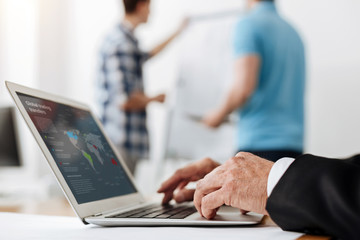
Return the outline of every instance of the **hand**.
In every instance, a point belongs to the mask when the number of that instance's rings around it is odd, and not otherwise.
[[[225,117],[223,113],[219,110],[217,110],[212,112],[206,116],[204,118],[202,121],[205,125],[211,128],[218,128],[223,122]]]
[[[160,103],[164,103],[166,98],[166,95],[164,94],[160,94],[152,98],[152,101],[155,101]]]
[[[241,152],[221,166],[217,168],[198,182],[194,196],[194,202],[195,206],[201,215],[209,220],[215,217],[217,211],[223,204],[237,208],[239,208],[242,212],[251,211],[263,214],[268,215],[265,208],[267,199],[267,181],[269,173],[274,163],[272,162],[249,153],[243,153]]]
[[[147,105],[150,101],[150,98],[146,96],[143,92],[133,92],[129,98],[121,107],[123,110],[128,111],[141,111],[145,110]]]
[[[162,203],[167,204],[173,199],[179,203],[187,201],[192,201],[195,189],[185,189],[186,185],[190,182],[197,181],[203,178],[207,174],[220,165],[220,164],[216,162],[209,158],[205,158],[205,159],[198,161],[176,171],[169,179],[162,183],[161,187],[156,192],[165,194]],[[178,191],[174,194],[175,189]]]

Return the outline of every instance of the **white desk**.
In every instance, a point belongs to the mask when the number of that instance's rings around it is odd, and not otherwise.
[[[46,216],[11,213],[0,213],[0,239],[9,239],[13,240],[22,239],[50,240],[52,239],[67,240],[80,239],[88,240],[119,239],[123,240],[128,239],[132,240],[141,239],[174,240],[204,239],[208,240],[213,239],[219,240],[224,239],[228,240],[235,239],[249,239],[254,240],[271,239],[282,240],[295,239],[299,238],[302,234],[290,232],[283,232],[280,228],[273,226],[265,226],[261,225],[254,227],[218,228],[211,227],[205,228],[177,227],[119,227],[107,228],[88,225],[84,225],[78,218],[74,217]]]

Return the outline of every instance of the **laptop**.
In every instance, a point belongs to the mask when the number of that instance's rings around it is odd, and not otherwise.
[[[87,106],[81,103],[6,81],[6,86],[46,158],[51,169],[73,209],[84,224],[94,224],[104,226],[212,226],[253,225],[259,223],[263,216],[253,213],[242,215],[238,209],[222,206],[214,220],[206,220],[197,213],[192,203],[162,206],[160,203],[147,201],[138,190],[132,176],[128,170],[120,154],[116,150],[106,135],[99,121]]]

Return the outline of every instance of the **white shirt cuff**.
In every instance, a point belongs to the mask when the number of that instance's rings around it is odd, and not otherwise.
[[[278,182],[284,174],[288,168],[293,162],[296,159],[292,158],[284,157],[286,158],[282,158],[276,162],[275,163],[271,169],[268,177],[267,188],[267,193],[268,197],[270,196],[273,190]]]

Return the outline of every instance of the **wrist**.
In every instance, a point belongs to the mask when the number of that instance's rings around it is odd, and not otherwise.
[[[280,159],[273,164],[271,168],[267,177],[267,196],[269,197],[271,194],[276,185],[287,170],[292,163],[293,163],[295,159],[286,157]]]
[[[158,101],[158,97],[156,96],[154,97],[149,97],[148,99],[148,103],[153,102],[154,102]]]
[[[229,113],[228,109],[225,107],[223,107],[217,110],[218,116],[219,118],[223,119],[227,118],[226,117]]]
[[[145,102],[145,104],[146,106],[153,101],[155,101],[154,97],[146,97]]]

